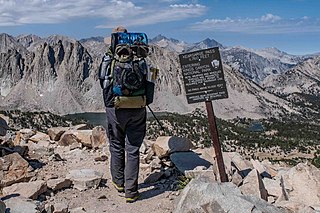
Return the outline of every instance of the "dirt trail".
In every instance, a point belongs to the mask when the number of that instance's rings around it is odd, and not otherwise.
[[[104,174],[103,179],[100,185],[97,189],[91,189],[84,191],[80,191],[72,188],[61,190],[49,198],[45,203],[56,205],[61,204],[68,205],[69,209],[83,207],[86,212],[94,213],[111,212],[120,213],[150,212],[157,213],[172,212],[175,199],[180,192],[170,190],[170,180],[164,179],[152,185],[143,183],[146,172],[145,168],[140,169],[139,188],[141,195],[141,199],[134,203],[128,205],[125,201],[124,194],[118,193],[111,184],[111,178],[109,168],[109,160],[104,161],[95,161],[94,159],[101,155],[101,150],[96,151],[76,149],[71,151],[59,151],[61,156],[66,161],[48,161],[39,171],[37,178],[40,179],[47,179],[51,177],[65,178],[68,171],[75,169],[93,169]]]

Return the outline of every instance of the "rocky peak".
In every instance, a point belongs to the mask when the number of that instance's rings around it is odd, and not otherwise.
[[[179,40],[174,39],[170,38],[170,39],[160,34],[161,35],[156,36],[155,38],[151,39],[149,43],[154,44],[161,47],[166,49],[170,51],[177,52],[181,52],[185,51],[188,47],[189,46],[187,43],[179,41]]]
[[[53,36],[46,39],[42,39],[35,42],[30,46],[30,53],[25,56],[21,55],[17,50],[15,54],[11,53],[0,54],[0,62],[1,66],[0,73],[0,94],[4,97],[0,104],[6,108],[14,108],[38,110],[48,110],[60,113],[65,112],[65,104],[70,105],[76,111],[80,111],[82,107],[80,103],[84,103],[83,94],[91,88],[96,75],[98,65],[93,63],[93,59],[85,48],[78,41],[61,36]],[[95,98],[91,95],[85,98]]]
[[[102,56],[103,58],[104,53],[108,51],[107,50],[108,46],[104,43],[104,38],[102,37],[90,37],[92,38],[81,39],[80,42],[90,53],[91,56],[93,57],[97,57],[100,63]]]
[[[284,72],[292,66],[290,64],[284,63],[278,58],[270,57],[265,57],[258,53],[252,50],[240,47],[232,47],[230,48],[226,48],[221,51],[223,59],[223,61],[229,65],[233,68],[240,71],[245,77],[257,83],[259,83],[264,80],[267,76],[275,74],[279,74]]]
[[[77,82],[74,86],[79,87],[80,85],[79,81],[81,82],[86,79],[89,75],[89,70],[90,64],[92,60],[86,49],[77,41],[61,36],[52,36],[39,43],[34,54],[35,54],[33,62],[31,65],[30,70],[31,76],[39,80],[39,77],[42,76],[40,79],[42,79],[40,85],[46,84],[47,80],[51,79],[55,81],[54,79],[59,76],[62,78],[66,77],[71,81],[65,82],[72,85]]]
[[[161,34],[158,35],[152,39],[150,39],[150,43],[156,43],[163,40],[168,41],[175,43],[180,43],[180,41],[176,39],[170,38],[168,38]]]
[[[80,43],[91,42],[104,42],[104,37],[100,36],[96,37],[93,37],[82,39],[81,38]]]
[[[1,34],[0,35],[0,53],[6,53],[10,50],[16,50],[21,53],[27,53],[27,51],[25,47],[15,40],[15,38],[7,34],[3,33]]]
[[[199,43],[203,43],[203,44],[208,46],[209,47],[217,47],[215,46],[219,47],[223,47],[222,44],[221,44],[215,40],[213,39],[207,38],[201,42]]]
[[[154,37],[154,38],[149,40],[151,44],[152,43],[155,43],[164,39],[167,40],[168,40],[167,37],[166,37],[161,34],[158,35]]]
[[[76,42],[78,40],[62,35],[54,35],[50,36],[46,38],[45,37],[45,41],[49,43],[50,44],[54,44],[59,42],[60,41],[72,43]]]
[[[287,53],[278,49],[274,47],[268,47],[270,48],[266,48],[262,49],[262,50],[273,53],[280,54],[287,54]]]
[[[320,57],[315,57],[300,63],[296,66],[288,70],[284,73],[278,76],[271,76],[263,81],[262,85],[267,88],[271,89],[275,92],[280,92],[283,94],[300,93],[309,94],[313,94],[318,95],[320,90],[319,84],[320,80]]]
[[[25,47],[28,48],[34,43],[42,39],[40,38],[42,37],[40,37],[36,35],[31,34],[27,35],[20,35],[16,37],[16,40]]]
[[[200,42],[196,43],[192,45],[189,46],[192,46],[188,48],[186,52],[188,52],[204,49],[215,47],[223,48],[223,45],[216,41],[217,40],[207,38],[207,39],[204,40]]]
[[[24,67],[25,69],[24,62],[25,60],[21,54],[15,49],[8,49],[8,53],[0,53],[0,66],[1,64],[0,73],[0,94],[1,96],[5,96],[9,94],[11,90],[22,78],[24,74]]]
[[[274,47],[270,48],[267,48],[259,50],[251,49],[251,51],[261,56],[270,59],[279,60],[282,62],[280,63],[285,63],[291,65],[295,65],[300,62],[304,60],[304,57],[293,55],[289,54]]]

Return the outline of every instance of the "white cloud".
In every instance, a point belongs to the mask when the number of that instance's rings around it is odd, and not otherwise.
[[[320,32],[320,19],[312,19],[308,17],[285,19],[279,16],[271,14],[267,14],[257,18],[246,18],[232,19],[228,17],[224,19],[206,19],[201,22],[198,22],[190,26],[191,30],[198,31],[226,32],[235,32],[251,34],[278,34],[289,33],[312,32]]]
[[[202,15],[206,10],[205,6],[198,4],[171,4],[177,1],[168,0],[146,1],[139,6],[139,0],[133,0],[131,1],[123,0],[56,0],[0,0],[0,26],[10,26],[30,24],[61,23],[76,18],[105,18],[107,25],[98,27],[102,27],[100,28],[113,26],[118,23],[125,23],[126,26],[148,24],[156,24],[156,23],[176,20],[180,20],[191,17]]]
[[[190,5],[182,4],[176,4],[172,5],[169,5],[165,7],[160,8],[156,7],[150,7],[141,9],[140,13],[133,14],[130,18],[126,17],[122,19],[115,20],[111,22],[107,22],[109,24],[97,26],[99,28],[109,28],[116,25],[134,26],[143,25],[148,25],[167,22],[186,19],[192,17],[203,15],[206,11],[206,7],[202,5],[198,4],[188,4]]]
[[[200,8],[203,7],[205,7],[199,4],[194,4],[196,5],[192,4],[173,4],[175,5],[170,5],[170,7],[175,8],[191,8],[191,9],[196,7]]]
[[[275,22],[281,20],[281,17],[271,14],[267,14],[261,17],[261,21],[270,22]]]

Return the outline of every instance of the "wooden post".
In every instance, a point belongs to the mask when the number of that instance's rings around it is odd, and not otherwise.
[[[221,145],[220,145],[218,133],[215,118],[212,103],[212,101],[206,101],[206,108],[208,116],[209,125],[211,138],[212,142],[215,152],[216,156],[216,160],[219,172],[221,182],[228,182],[228,178],[225,169],[225,167],[222,154]]]

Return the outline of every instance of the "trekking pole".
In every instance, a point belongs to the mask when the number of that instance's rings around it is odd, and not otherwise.
[[[149,109],[153,116],[154,117],[161,128],[164,133],[165,131],[165,130],[161,123],[160,122],[157,118],[152,110],[149,105],[147,105],[148,109]]]

